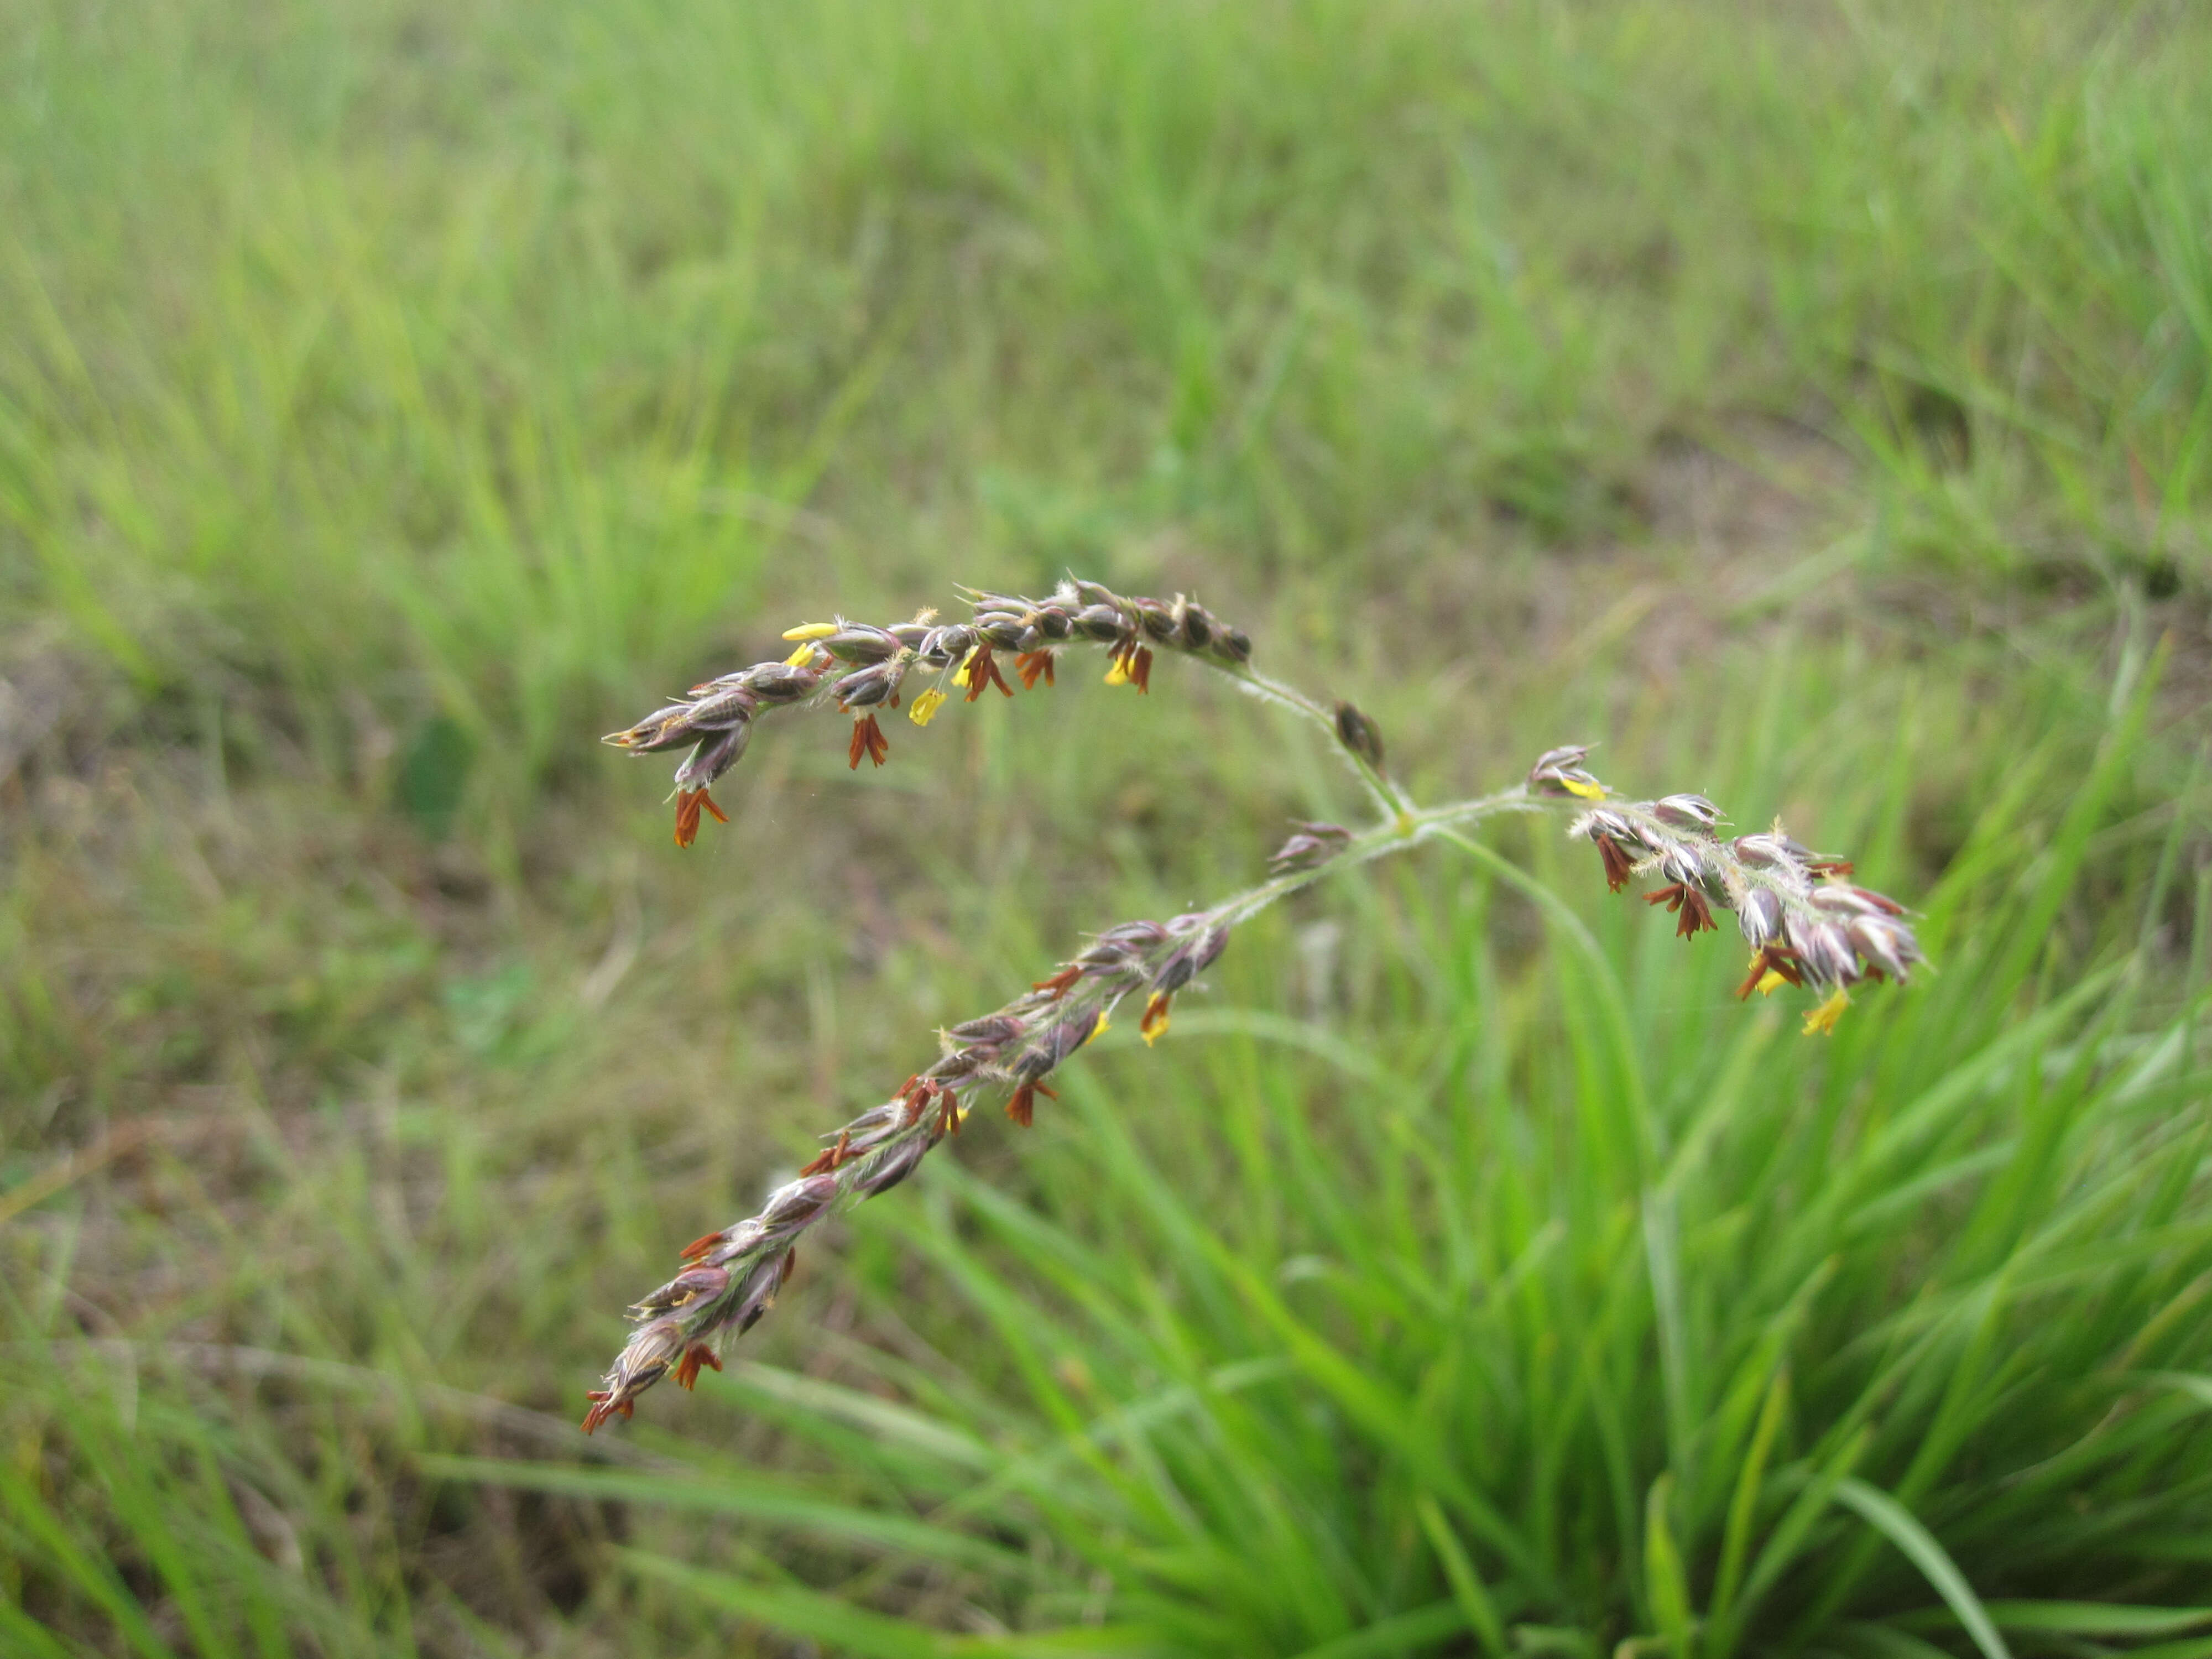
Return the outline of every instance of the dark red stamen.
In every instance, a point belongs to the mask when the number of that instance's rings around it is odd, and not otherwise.
[[[1024,689],[1031,690],[1041,676],[1048,687],[1054,684],[1054,653],[1047,651],[1021,653],[1016,659],[1016,666]]]
[[[1033,982],[1032,990],[1048,991],[1055,1001],[1062,997],[1081,975],[1082,970],[1079,966],[1068,965],[1043,981]]]
[[[971,703],[979,699],[988,684],[995,684],[1005,696],[1011,698],[1014,694],[996,664],[992,646],[987,643],[977,646],[968,662],[966,670],[968,678],[966,701]]]
[[[1633,862],[1624,849],[1611,838],[1601,836],[1596,842],[1610,891],[1620,892],[1630,883],[1633,874]]]
[[[908,1085],[901,1091],[898,1097],[906,1102],[908,1107],[902,1121],[908,1126],[919,1121],[932,1098],[939,1095],[949,1101],[951,1097],[950,1091],[938,1082],[917,1078],[909,1079]]]
[[[1707,902],[1702,894],[1694,889],[1685,887],[1680,908],[1680,916],[1677,929],[1677,937],[1693,938],[1699,931],[1718,931]]]
[[[1802,985],[1802,979],[1785,946],[1769,945],[1755,954],[1746,978],[1737,990],[1738,1000],[1747,1000],[1770,972],[1780,975],[1786,982],[1795,987]]]
[[[581,1424],[582,1431],[589,1435],[610,1417],[618,1413],[626,1419],[633,1416],[634,1406],[630,1401],[612,1401],[611,1391],[595,1390],[587,1392],[587,1399],[594,1402]]]
[[[850,1133],[848,1129],[841,1129],[836,1143],[825,1150],[799,1170],[803,1177],[836,1170],[846,1158],[849,1149]]]
[[[674,1372],[674,1379],[679,1386],[688,1390],[694,1389],[699,1372],[702,1366],[720,1372],[723,1369],[722,1362],[709,1347],[703,1344],[695,1343],[688,1347]]]
[[[889,745],[874,714],[871,713],[856,720],[848,748],[849,768],[855,770],[864,755],[881,768],[888,756]]]
[[[1678,882],[1654,890],[1644,896],[1647,902],[1655,905],[1664,902],[1670,912],[1680,913],[1677,937],[1692,937],[1702,930],[1717,930],[1706,899],[1695,889]]]
[[[702,809],[719,823],[727,824],[729,819],[714,803],[705,787],[697,790],[679,792],[677,803],[675,840],[678,848],[688,848],[695,842]]]
[[[1056,1092],[1042,1084],[1025,1083],[1018,1088],[1009,1100],[1006,1108],[1007,1115],[1021,1127],[1026,1128],[1032,1125],[1035,1097],[1040,1094],[1049,1099],[1057,1099]]]

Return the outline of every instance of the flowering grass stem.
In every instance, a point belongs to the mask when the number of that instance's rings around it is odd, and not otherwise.
[[[1085,643],[1106,650],[1109,683],[1149,693],[1154,649],[1191,656],[1322,730],[1358,775],[1378,815],[1365,829],[1304,822],[1271,860],[1269,878],[1200,912],[1117,923],[1000,1008],[939,1032],[939,1054],[884,1100],[825,1137],[822,1152],[752,1216],[696,1240],[681,1253],[681,1271],[633,1306],[637,1327],[592,1399],[582,1427],[591,1432],[667,1375],[688,1388],[771,1308],[793,1269],[799,1237],[823,1217],[896,1187],[987,1098],[1026,1128],[1055,1071],[1102,1034],[1126,1000],[1142,996],[1139,1030],[1149,1046],[1168,1032],[1174,1001],[1220,956],[1234,927],[1322,878],[1439,840],[1456,846],[1531,898],[1587,958],[1600,987],[1639,1146],[1649,1132],[1620,981],[1582,920],[1555,895],[1466,832],[1492,817],[1565,807],[1578,811],[1569,834],[1592,842],[1614,891],[1650,875],[1664,880],[1646,899],[1668,906],[1684,938],[1716,928],[1715,910],[1732,911],[1753,956],[1741,995],[1788,983],[1828,994],[1806,1020],[1808,1032],[1831,1030],[1859,980],[1905,977],[1920,952],[1896,902],[1849,884],[1850,863],[1801,848],[1779,830],[1723,840],[1720,809],[1699,794],[1620,802],[1587,769],[1580,745],[1547,750],[1521,783],[1485,796],[1424,808],[1388,774],[1380,729],[1349,702],[1328,705],[1253,670],[1249,639],[1188,599],[1124,598],[1096,583],[1068,580],[1045,600],[974,592],[970,622],[942,625],[928,612],[909,623],[881,629],[842,619],[791,629],[792,656],[714,678],[607,741],[641,754],[689,746],[677,775],[677,841],[690,846],[704,811],[726,823],[707,790],[744,751],[754,720],[768,708],[832,702],[854,716],[848,758],[884,763],[890,748],[877,716],[915,675],[926,681],[908,718],[925,726],[957,690],[971,703],[990,688],[1014,696],[996,656],[1011,650],[1024,689],[1054,684],[1057,657]]]

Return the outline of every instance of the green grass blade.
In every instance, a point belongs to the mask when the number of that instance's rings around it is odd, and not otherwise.
[[[1425,1493],[1415,1502],[1417,1513],[1465,1618],[1483,1649],[1493,1659],[1503,1659],[1507,1650],[1504,1630],[1489,1592],[1434,1498]]]
[[[1986,1659],[2011,1659],[2011,1653],[1985,1607],[1943,1548],[1911,1513],[1887,1494],[1854,1477],[1846,1477],[1836,1484],[1835,1498],[1855,1511],[1891,1540],[1918,1568],[1950,1608]]]
[[[1024,1555],[928,1522],[777,1489],[763,1481],[738,1481],[726,1474],[704,1478],[509,1460],[424,1454],[416,1461],[427,1475],[453,1480],[742,1517],[873,1547],[908,1553],[972,1570],[1021,1578],[1034,1571],[1034,1564]]]
[[[1301,1650],[1294,1659],[1363,1659],[1413,1650],[1466,1631],[1465,1614],[1457,1601],[1443,1601],[1382,1620],[1366,1628]]]
[[[1675,1540],[1668,1510],[1674,1487],[1671,1475],[1662,1474],[1651,1485],[1645,1506],[1644,1565],[1646,1592],[1661,1636],[1675,1659],[1692,1659],[1693,1640],[1688,1582],[1680,1549]]]

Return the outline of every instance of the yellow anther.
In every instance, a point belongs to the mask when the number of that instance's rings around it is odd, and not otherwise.
[[[1559,781],[1565,788],[1578,798],[1598,802],[1606,798],[1607,792],[1602,786],[1595,782],[1586,782],[1569,777],[1562,777]]]
[[[1774,990],[1789,982],[1782,974],[1770,969],[1759,981],[1756,988],[1763,995],[1771,995]]]
[[[1122,658],[1115,657],[1104,678],[1104,684],[1109,686],[1120,686],[1133,683]]]
[[[1818,1007],[1807,1014],[1802,1034],[1831,1034],[1844,1011],[1850,1005],[1849,994],[1839,987]]]
[[[1085,1040],[1085,1046],[1103,1036],[1110,1028],[1109,1018],[1103,1013],[1096,1025]]]
[[[1155,1044],[1158,1039],[1166,1034],[1170,1026],[1171,1017],[1164,1008],[1142,1033],[1143,1038],[1148,1048]]]
[[[917,696],[908,713],[908,719],[918,726],[927,726],[942,705],[947,701],[946,693],[933,686]]]
[[[805,623],[785,631],[781,636],[787,641],[811,641],[829,638],[840,631],[839,625],[833,623]]]
[[[799,666],[807,666],[815,654],[815,646],[811,641],[800,644],[785,660],[786,665]]]

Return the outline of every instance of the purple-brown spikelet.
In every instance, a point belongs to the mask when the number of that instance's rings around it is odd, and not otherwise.
[[[1351,842],[1354,832],[1340,825],[1320,822],[1296,822],[1293,833],[1269,859],[1270,873],[1279,875],[1291,872],[1317,868],[1340,855]]]

